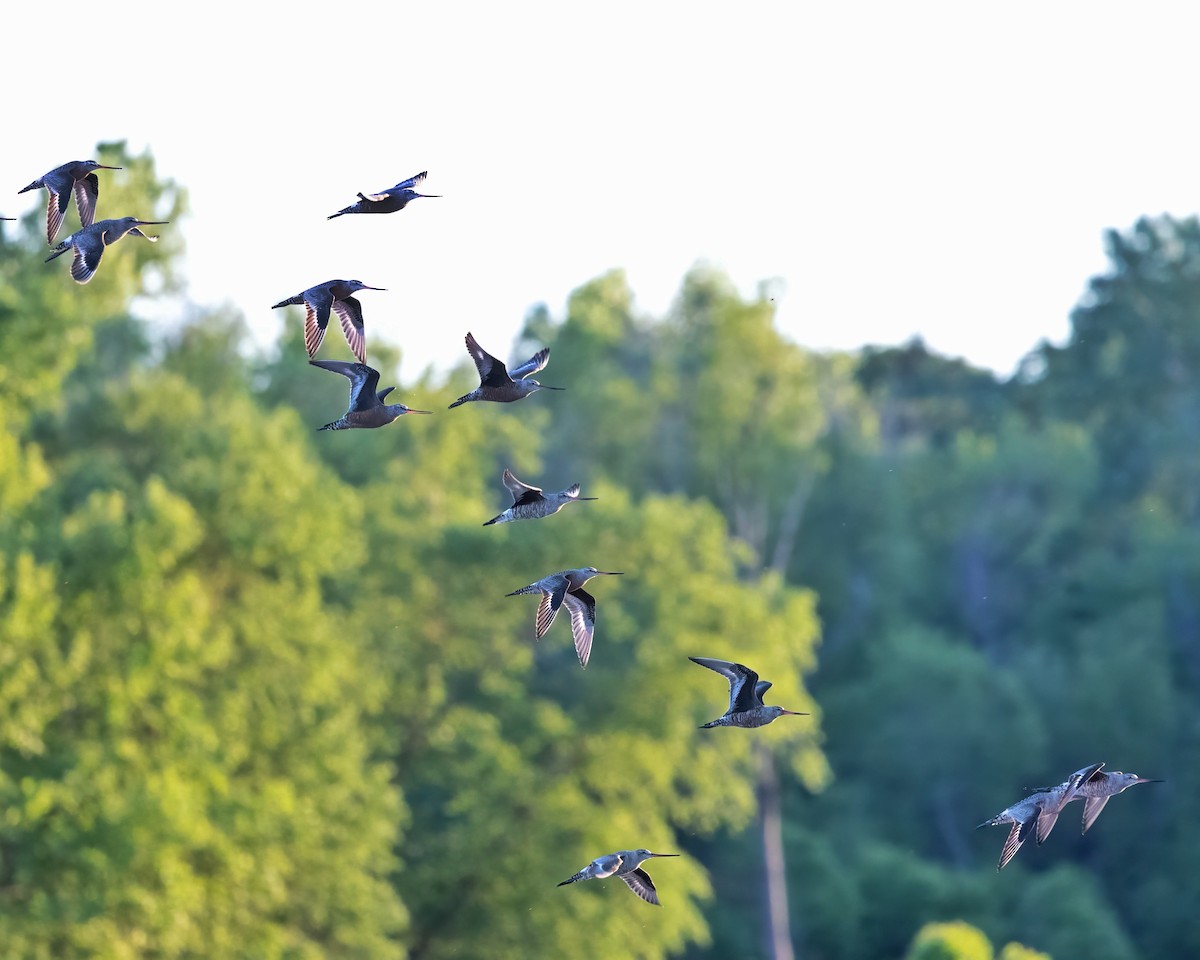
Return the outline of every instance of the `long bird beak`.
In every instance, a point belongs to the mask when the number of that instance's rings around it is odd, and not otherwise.
[[[558,391],[563,391],[567,389],[563,387],[550,386],[539,383],[539,385],[541,389],[546,389]]]
[[[101,165],[97,165],[97,169],[118,170],[122,170],[122,167],[115,166]]]
[[[1146,778],[1138,777],[1135,781],[1135,783],[1162,782],[1166,781],[1162,779],[1158,779]]]
[[[675,857],[682,856],[679,854],[655,853],[650,853],[650,857],[658,858],[663,857]]]
[[[137,220],[136,224],[140,226],[145,225],[166,225],[170,223],[169,221],[145,221]],[[116,169],[121,169],[119,168],[113,168]]]
[[[578,497],[575,499],[582,501],[594,501],[600,499],[597,497]]]
[[[408,407],[405,411],[406,414],[412,414],[431,415],[431,411],[418,410],[409,408]]]
[[[387,288],[378,288],[370,286],[365,286],[362,288],[367,290],[382,291],[386,291]]]
[[[781,714],[786,715],[802,715],[806,716],[811,714],[804,712],[800,712],[788,710],[781,708]]]
[[[623,575],[623,572],[598,571],[597,570],[597,575]]]

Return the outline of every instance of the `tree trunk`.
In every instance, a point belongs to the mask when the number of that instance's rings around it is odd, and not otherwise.
[[[773,960],[795,960],[791,937],[788,906],[786,873],[782,839],[780,789],[774,758],[765,748],[760,753],[760,767],[758,787],[769,923],[768,944],[768,956]]]

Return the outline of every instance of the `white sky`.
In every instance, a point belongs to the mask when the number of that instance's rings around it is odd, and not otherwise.
[[[356,278],[389,291],[361,294],[368,335],[401,344],[406,375],[459,362],[466,330],[505,357],[529,306],[544,301],[560,316],[570,290],[612,267],[626,268],[641,311],[665,312],[687,268],[701,260],[723,267],[747,295],[762,278],[783,279],[777,324],[793,340],[817,348],[900,342],[919,332],[935,348],[1006,372],[1042,338],[1060,340],[1089,277],[1104,269],[1102,230],[1128,227],[1142,214],[1192,215],[1200,195],[1195,44],[1200,16],[1181,3],[786,3],[448,3],[423,6],[361,2],[173,5],[114,1],[79,12],[83,26],[57,38],[32,22],[4,43],[8,77],[0,181],[10,188],[0,212],[13,217],[45,202],[44,192],[16,197],[15,191],[59,163],[92,157],[96,141],[126,138],[135,150],[150,146],[160,171],[189,189],[193,215],[174,226],[185,234],[190,297],[201,303],[233,302],[265,343],[275,336],[281,315],[269,305],[327,278]],[[391,215],[324,219],[342,206],[425,168],[427,192],[445,194]],[[339,333],[332,329],[322,353],[345,354]],[[106,208],[102,180],[99,216],[138,213]],[[61,54],[48,68],[47,42]]]

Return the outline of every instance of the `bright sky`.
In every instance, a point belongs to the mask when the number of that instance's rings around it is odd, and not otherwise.
[[[1200,204],[1200,137],[1196,131],[1195,41],[1200,14],[1179,3],[679,3],[442,3],[419,7],[345,0],[320,5],[210,4],[178,6],[117,0],[82,12],[84,27],[58,36],[32,24],[4,45],[10,95],[4,105],[5,150],[0,151],[0,214],[15,216],[45,202],[45,192],[16,197],[16,191],[60,162],[91,158],[97,141],[126,138],[191,193],[192,216],[171,228],[185,234],[190,298],[203,304],[236,304],[263,343],[274,337],[281,316],[270,304],[330,278],[358,278],[389,292],[361,294],[368,335],[401,344],[406,376],[459,361],[466,331],[505,358],[529,306],[542,301],[560,316],[569,290],[613,267],[625,267],[642,312],[664,313],[688,267],[701,260],[723,268],[747,295],[764,279],[781,278],[778,327],[801,344],[824,349],[901,342],[919,332],[933,348],[1006,372],[1042,338],[1060,340],[1089,277],[1105,268],[1102,230],[1128,227],[1142,214],[1192,215]],[[342,206],[426,168],[425,191],[446,195],[391,215],[324,219]],[[106,208],[102,172],[99,217],[150,213]],[[335,329],[321,351],[346,352]],[[61,236],[78,225],[72,208]]]

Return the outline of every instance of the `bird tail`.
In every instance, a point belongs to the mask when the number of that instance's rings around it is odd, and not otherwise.
[[[280,308],[290,305],[302,305],[304,302],[302,295],[296,295],[272,305],[272,309]]]
[[[29,191],[43,187],[43,181],[39,179],[22,189],[18,191],[18,194],[22,194]]]
[[[541,588],[536,584],[532,584],[514,591],[505,596],[512,596],[530,594],[541,593]]]
[[[328,423],[317,429],[317,432],[328,430],[337,430],[346,429],[348,425],[343,417],[341,419]]]
[[[484,523],[483,526],[492,525],[501,522],[504,515],[501,514]]]
[[[701,726],[700,729],[706,729],[721,726],[730,725],[730,719],[726,716],[722,716]]]
[[[357,208],[360,205],[356,203],[341,209],[334,214],[327,217],[327,219],[332,219],[344,215],[358,212]]]
[[[584,871],[580,871],[571,877],[555,885],[558,886],[564,886],[587,878]]]
[[[459,398],[449,405],[448,409],[452,409],[464,403],[473,398],[473,393],[470,393]]]
[[[53,252],[46,258],[44,262],[49,262],[65,253],[70,249],[71,245],[68,241],[62,241],[55,247]]]

